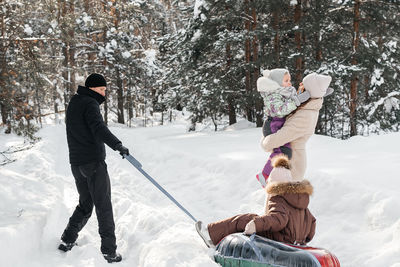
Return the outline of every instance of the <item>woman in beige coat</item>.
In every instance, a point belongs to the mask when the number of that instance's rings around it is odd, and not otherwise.
[[[310,93],[311,98],[297,109],[293,114],[288,116],[282,128],[275,133],[262,138],[261,145],[266,152],[272,152],[274,148],[276,148],[290,142],[292,150],[291,169],[293,179],[298,181],[304,179],[304,176],[306,168],[306,158],[305,145],[314,132],[318,120],[319,112],[322,106],[323,101],[323,97],[329,95],[334,90],[328,87],[331,81],[331,77],[329,76],[313,73],[306,76],[303,80],[304,89]]]

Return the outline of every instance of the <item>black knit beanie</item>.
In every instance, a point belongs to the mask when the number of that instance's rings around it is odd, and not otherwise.
[[[87,78],[85,82],[85,86],[88,87],[96,87],[107,86],[106,80],[105,79],[102,75],[95,73],[91,73]]]

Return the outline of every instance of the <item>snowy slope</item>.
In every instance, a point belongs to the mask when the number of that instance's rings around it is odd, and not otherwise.
[[[317,233],[310,245],[324,247],[336,254],[344,266],[400,266],[400,181],[399,177],[400,155],[398,148],[399,133],[380,136],[356,137],[345,141],[314,135],[308,143],[308,167],[307,176],[316,189],[309,208],[317,218]],[[267,154],[259,147],[260,129],[236,127],[220,132],[208,132],[186,133],[184,124],[132,129],[116,127],[110,127],[142,164],[144,169],[150,174],[198,219],[209,222],[244,212],[262,213],[265,195],[254,176],[263,167]],[[0,266],[50,267],[55,266],[109,266],[99,253],[100,239],[97,232],[97,222],[94,213],[78,239],[79,246],[65,255],[56,249],[59,238],[77,202],[77,194],[69,166],[64,125],[47,125],[38,133],[43,139],[31,149],[7,156],[17,158],[16,162],[0,167]],[[126,161],[115,152],[107,149],[107,162],[112,184],[112,194],[118,249],[125,259],[117,266],[217,266],[210,257],[212,250],[207,250],[195,231],[191,220]],[[0,151],[22,142],[22,138],[0,134]]]

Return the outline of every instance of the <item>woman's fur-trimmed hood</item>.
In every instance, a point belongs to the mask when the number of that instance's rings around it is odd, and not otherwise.
[[[270,198],[277,196],[284,198],[291,206],[301,209],[306,209],[309,203],[309,198],[313,193],[313,187],[308,180],[301,180],[303,181],[287,182],[272,182],[267,184],[266,191]]]

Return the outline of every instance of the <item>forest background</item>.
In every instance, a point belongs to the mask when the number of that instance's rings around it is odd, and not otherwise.
[[[315,133],[343,139],[356,135],[400,131],[400,46],[400,0],[281,0],[190,0],[184,1],[162,0],[33,0],[0,0],[0,124],[7,133],[13,132],[35,139],[34,134],[41,125],[43,117],[50,115],[61,121],[69,100],[88,74],[95,72],[103,74],[108,81],[107,100],[103,108],[105,122],[113,121],[130,126],[139,118],[143,127],[174,121],[173,110],[184,110],[190,113],[190,130],[196,130],[196,124],[208,121],[217,130],[242,118],[261,126],[264,118],[263,102],[256,88],[256,81],[264,69],[283,67],[290,69],[295,87],[310,72],[332,75],[334,94],[325,99]]]

